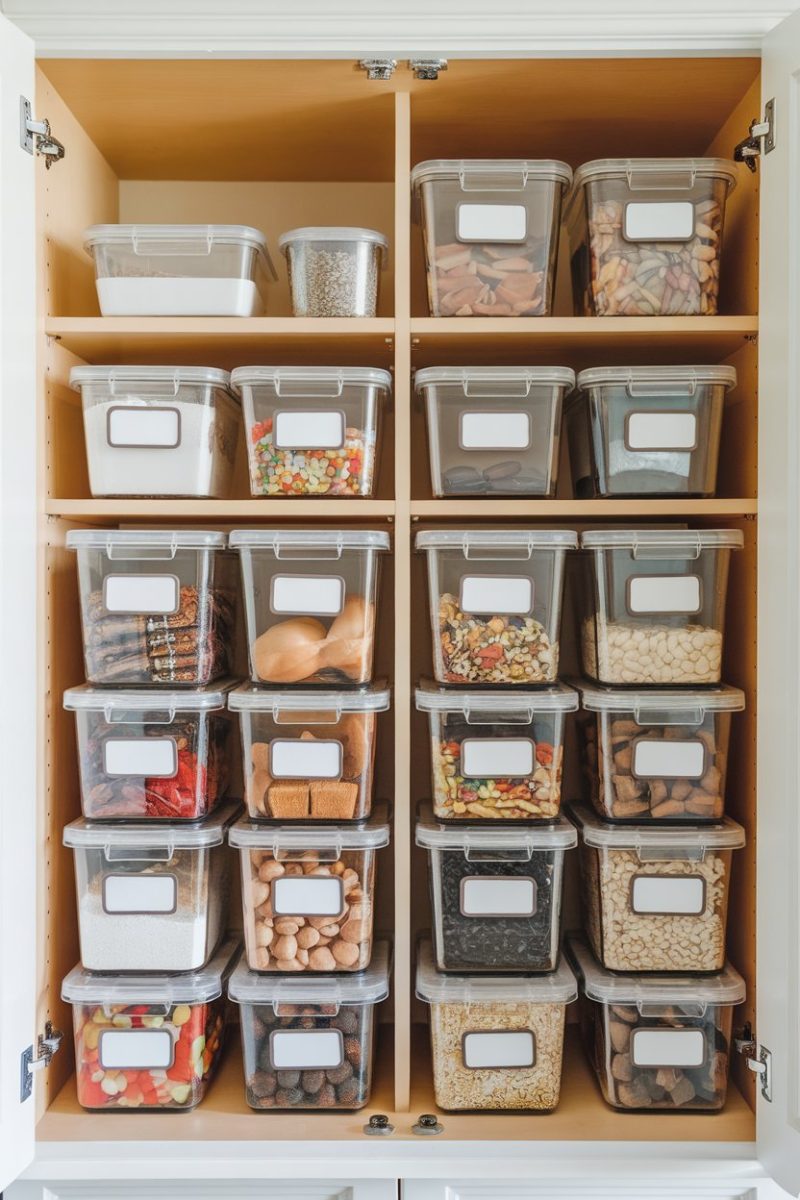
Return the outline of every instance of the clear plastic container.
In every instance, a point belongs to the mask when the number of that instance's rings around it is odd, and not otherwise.
[[[229,844],[240,850],[245,943],[248,967],[254,971],[323,973],[360,971],[369,965],[372,953],[376,851],[390,843],[386,809],[367,824],[345,826],[301,824],[268,826],[241,819],[229,832]]]
[[[494,972],[525,973],[553,971],[558,966],[565,850],[577,846],[576,829],[563,818],[551,825],[499,828],[436,823],[428,806],[421,808],[416,828],[416,844],[428,850],[434,950],[437,970],[447,972],[488,973]]]
[[[240,406],[230,390],[230,376],[224,371],[202,367],[114,366],[72,368],[69,386],[81,393],[90,489],[93,497],[188,497],[226,499],[230,493],[241,422]]]
[[[415,389],[425,397],[432,490],[435,496],[495,495],[552,497],[555,493],[559,459],[562,403],[565,393],[574,386],[575,372],[563,367],[432,367],[415,372]]]
[[[232,375],[232,385],[242,398],[248,449],[251,493],[255,496],[371,497],[375,486],[378,457],[381,401],[391,396],[391,377],[388,371],[361,367],[255,367],[237,368]]]
[[[560,810],[566,712],[578,711],[578,692],[562,684],[527,692],[516,690],[511,693],[499,690],[467,691],[441,688],[425,680],[416,691],[416,708],[429,714],[432,762],[433,812],[437,820],[479,821],[488,820],[513,821],[552,820],[558,817]]]
[[[242,948],[235,937],[227,938],[206,968],[187,974],[125,975],[103,975],[87,971],[78,964],[62,982],[62,999],[72,1005],[75,1047],[77,1099],[81,1106],[92,1111],[189,1110],[201,1103],[215,1074],[226,1042],[227,1024],[226,984]]]
[[[727,197],[737,181],[736,163],[721,158],[599,159],[578,167],[565,218],[570,234],[572,275],[576,313],[589,316],[713,315],[717,313],[721,247]]]
[[[571,531],[481,529],[424,531],[416,535],[415,548],[427,554],[434,674],[437,682],[448,684],[513,684],[521,686],[556,682],[558,675],[562,596],[566,553],[578,546],[577,534]]]
[[[581,1024],[587,1056],[595,1068],[605,1101],[622,1110],[684,1111],[719,1111],[725,1104],[730,1063],[733,1007],[745,1001],[745,982],[729,963],[719,973],[704,977],[657,975],[612,975],[597,963],[583,939],[572,935],[567,940],[566,953],[581,982]]]
[[[380,554],[389,550],[389,534],[381,532],[348,530],[234,530],[228,544],[240,552],[252,682],[281,684],[318,683],[336,687],[368,682],[372,679]]]
[[[184,972],[200,970],[214,952],[227,926],[231,858],[224,845],[225,831],[239,813],[238,805],[231,803],[197,825],[100,824],[80,818],[64,828],[64,844],[74,850],[81,960],[86,970],[106,972]]]
[[[334,821],[362,820],[370,815],[373,798],[373,779],[377,733],[377,714],[388,710],[391,696],[387,687],[329,691],[242,686],[228,696],[229,708],[239,714],[243,753],[246,801],[251,819]]]
[[[737,530],[696,530],[675,528],[655,530],[607,530],[584,532],[581,537],[583,577],[580,592],[583,607],[579,636],[584,674],[602,684],[669,685],[720,684],[724,626],[730,551],[743,547],[743,534]]]
[[[198,820],[208,816],[226,796],[231,774],[232,719],[227,710],[227,691],[233,684],[227,683],[218,687],[186,692],[101,690],[84,684],[64,693],[64,709],[75,712],[83,815],[90,820],[138,820],[157,821]]]
[[[282,977],[256,974],[240,963],[230,980],[229,997],[240,1006],[244,1064],[246,1101],[252,1109],[354,1110],[364,1107],[369,1100],[372,1083],[376,1006],[388,997],[390,960],[388,942],[378,941],[371,963],[361,974],[348,976]]]
[[[703,690],[663,689],[644,691],[604,689],[581,683],[584,761],[594,807],[603,820],[718,822],[724,815],[731,713],[745,710],[744,692],[730,686]]]
[[[725,944],[732,852],[745,846],[744,828],[726,817],[721,823],[697,828],[653,825],[613,825],[599,819],[586,805],[570,806],[570,815],[581,831],[580,857],[585,930],[598,960],[613,971],[714,972],[721,970],[725,960]]]
[[[258,316],[265,310],[267,285],[276,278],[263,233],[253,228],[236,225],[116,225],[94,225],[85,231],[84,247],[94,259],[98,299],[102,316]]]
[[[725,366],[641,366],[593,368],[579,373],[576,392],[565,411],[574,495],[578,498],[629,496],[664,496],[711,497],[715,495],[720,440],[726,392],[737,385],[736,369]]]
[[[379,293],[380,273],[386,267],[388,242],[383,234],[370,229],[350,227],[305,227],[288,231],[280,236],[278,244],[287,261],[294,317],[375,317]]]
[[[548,160],[432,160],[416,164],[410,178],[424,235],[430,315],[434,316],[538,316],[551,314],[563,195],[573,179],[571,169],[563,162]]]
[[[551,1111],[559,1102],[566,1009],[578,996],[575,978],[564,961],[552,974],[523,977],[443,975],[436,971],[430,941],[419,943],[416,979],[416,996],[430,1006],[430,1027],[435,1098],[437,1106],[445,1111],[486,1110]]]

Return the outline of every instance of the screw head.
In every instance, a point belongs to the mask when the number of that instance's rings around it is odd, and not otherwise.
[[[413,1133],[421,1135],[436,1135],[442,1133],[444,1128],[439,1121],[437,1116],[433,1114],[421,1114],[412,1129]]]

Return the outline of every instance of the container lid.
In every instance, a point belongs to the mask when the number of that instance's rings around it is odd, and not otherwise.
[[[502,851],[517,850],[529,857],[531,852],[573,849],[577,844],[576,828],[562,816],[555,822],[538,826],[520,824],[516,822],[503,822],[498,828],[496,824],[466,826],[455,824],[443,824],[436,821],[428,804],[422,804],[419,810],[416,828],[416,844],[429,849],[473,851]]]
[[[247,366],[235,368],[231,375],[231,385],[235,390],[245,386],[267,385],[274,389],[276,395],[303,398],[307,396],[333,399],[341,395],[345,386],[374,387],[386,393],[391,393],[392,379],[390,371],[368,367],[306,366]]]
[[[742,690],[727,685],[706,689],[657,688],[650,690],[620,689],[601,687],[580,680],[575,686],[579,689],[583,710],[597,712],[632,712],[648,717],[652,714],[667,715],[671,713],[684,714],[691,710],[698,710],[697,723],[702,722],[702,714],[708,711],[743,711],[745,707],[745,695]]]
[[[231,548],[272,549],[279,558],[281,550],[296,550],[335,549],[339,551],[350,549],[373,549],[377,551],[387,551],[390,546],[389,534],[385,532],[344,529],[336,530],[254,529],[232,531],[227,542]]]
[[[746,993],[745,981],[728,962],[721,972],[699,976],[668,973],[651,975],[612,973],[598,963],[582,935],[571,933],[566,938],[566,952],[588,998],[603,1003],[633,1005],[675,1005],[683,1008],[695,1005],[718,1004],[738,1004],[744,1001]]]
[[[205,385],[230,390],[231,377],[229,373],[220,369],[197,366],[151,366],[115,365],[74,367],[70,370],[69,383],[71,388],[79,392],[84,385],[104,384],[112,395],[118,392],[126,395],[131,385],[167,384],[169,393],[175,397],[182,385]]]
[[[744,543],[743,534],[738,530],[701,530],[677,528],[673,529],[623,530],[618,529],[588,531],[581,534],[581,549],[630,549],[635,552],[642,551],[656,558],[652,552],[659,549],[693,551],[697,554],[704,550],[722,548],[741,549]]]
[[[468,558],[470,551],[482,549],[526,549],[530,551],[537,549],[576,549],[578,545],[578,535],[575,531],[565,530],[518,529],[508,530],[484,528],[480,530],[434,530],[421,532],[416,535],[414,547],[418,550],[441,549],[459,549]]]
[[[331,861],[339,857],[343,851],[385,848],[391,839],[387,805],[380,804],[369,821],[354,825],[317,825],[310,821],[292,824],[260,823],[242,818],[228,830],[228,842],[233,848],[269,851],[278,859],[291,861],[292,854],[312,850],[324,851]]]
[[[722,385],[729,389],[736,387],[737,375],[735,368],[722,365],[671,365],[660,366],[651,365],[639,366],[616,366],[589,368],[580,372],[577,377],[576,385],[579,390],[605,384],[627,385],[637,396],[661,395],[669,384],[689,385],[693,393],[695,385],[710,384]]]
[[[462,387],[465,396],[474,396],[489,399],[507,399],[509,394],[518,397],[527,395],[533,386],[562,386],[570,389],[575,386],[575,372],[569,368],[556,366],[550,367],[507,367],[444,366],[419,369],[414,377],[416,393],[421,393],[427,386],[453,384]]]
[[[530,724],[537,712],[573,712],[579,709],[579,694],[575,689],[560,683],[539,689],[520,689],[511,693],[501,689],[471,690],[456,690],[439,686],[431,680],[423,680],[415,692],[416,708],[420,711],[431,711],[461,713],[469,720],[470,713],[512,714],[526,718],[526,723]]]
[[[360,227],[325,227],[301,227],[282,233],[278,239],[278,247],[285,256],[287,246],[297,241],[318,242],[366,242],[381,247],[381,267],[385,266],[388,247],[388,238],[379,231]]]
[[[222,710],[226,708],[228,699],[227,694],[236,684],[236,680],[226,680],[214,685],[187,691],[169,691],[157,689],[116,689],[100,688],[85,684],[66,690],[63,697],[63,707],[68,710],[87,710],[105,713],[107,721],[115,711],[156,711],[173,713]]]
[[[439,180],[461,179],[465,190],[522,190],[529,180],[541,180],[559,183],[567,187],[572,181],[572,170],[565,162],[549,159],[538,160],[516,159],[462,159],[458,160],[426,160],[415,165],[411,173],[411,185],[414,192],[418,193],[423,183]],[[509,187],[509,178],[518,181],[516,188]]]
[[[166,224],[102,224],[89,227],[84,234],[84,248],[88,251],[96,245],[117,244],[129,244],[135,253],[169,255],[170,249],[162,245],[157,251],[153,251],[152,244],[178,242],[183,244],[178,253],[210,254],[214,244],[248,246],[258,253],[273,280],[277,278],[269,253],[265,235],[255,228],[242,225]]]
[[[196,1003],[209,1002],[223,995],[224,986],[240,956],[241,944],[238,935],[229,935],[206,966],[199,970],[187,973],[138,973],[124,974],[91,972],[78,965],[63,979],[61,995],[63,1000],[72,1003],[88,1003],[108,1005],[122,1005]]]
[[[695,178],[718,178],[726,182],[731,191],[736,185],[738,175],[736,164],[731,160],[715,157],[703,158],[629,158],[593,160],[579,166],[574,172],[574,189],[576,193],[585,183],[603,179],[627,178],[631,187],[636,190],[663,188],[668,191],[692,188]]]
[[[390,690],[382,681],[371,686],[346,690],[294,688],[290,689],[259,686],[241,685],[228,695],[228,708],[232,711],[268,712],[274,715],[280,712],[301,712],[306,714],[331,711],[338,713],[384,712],[390,708]]]
[[[589,846],[632,849],[663,853],[673,851],[676,857],[694,857],[700,852],[711,849],[739,849],[745,845],[745,829],[727,816],[719,823],[696,828],[681,826],[657,826],[652,822],[640,825],[617,825],[601,820],[586,804],[570,804],[568,810],[571,818],[581,831],[584,843]]]
[[[473,975],[443,974],[436,971],[430,940],[420,940],[417,954],[416,995],[420,1000],[430,1003],[480,1003],[506,1002],[555,1003],[570,1004],[578,998],[578,991],[575,976],[563,957],[557,971],[535,975],[498,976],[479,974]]]
[[[224,548],[226,544],[226,534],[217,531],[179,530],[127,530],[105,529],[68,530],[65,545],[70,549],[82,549],[87,548],[104,550],[110,557],[114,549],[142,550],[151,549],[170,550],[173,555],[178,550],[187,549]]]
[[[241,807],[237,801],[228,803],[203,821],[192,825],[140,824],[118,822],[110,824],[79,818],[66,826],[63,833],[63,844],[71,848],[117,850],[207,848],[223,844],[226,830],[239,815]]]
[[[354,973],[320,974],[304,973],[288,976],[272,973],[261,973],[249,970],[243,959],[230,978],[228,994],[234,1003],[258,1005],[271,1004],[278,1009],[284,1006],[351,1005],[374,1005],[386,999],[389,993],[390,950],[387,940],[377,940],[374,944],[370,963],[366,970]]]

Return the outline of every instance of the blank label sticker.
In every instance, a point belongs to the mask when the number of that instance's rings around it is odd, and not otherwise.
[[[303,575],[277,575],[273,577],[271,592],[271,611],[276,614],[315,615],[337,615],[342,611],[345,595],[345,580],[337,576]]]
[[[277,878],[273,883],[272,904],[275,915],[325,916],[336,917],[342,914],[345,906],[342,880],[338,878],[321,876],[317,877],[298,876]]]
[[[533,1033],[527,1029],[518,1031],[478,1032],[466,1033],[463,1038],[463,1060],[466,1067],[471,1069],[490,1068],[532,1068],[535,1062],[535,1041]]]
[[[345,444],[345,422],[344,413],[340,411],[283,411],[275,414],[274,423],[274,444],[278,448],[323,449],[339,449]]]
[[[689,575],[650,575],[630,578],[628,586],[628,603],[629,611],[634,614],[656,613],[697,614],[701,607],[701,585],[699,576]]]
[[[463,775],[472,779],[501,777],[512,778],[530,776],[534,770],[534,743],[530,739],[493,738],[467,739],[461,743],[461,771]]]
[[[270,749],[270,773],[274,778],[293,779],[337,779],[341,776],[343,754],[341,742],[304,739],[273,740]]]
[[[527,229],[527,211],[525,205],[497,204],[471,204],[463,203],[458,206],[457,229],[457,237],[459,241],[483,241],[493,243],[519,243],[525,241]]]
[[[638,876],[633,879],[631,899],[631,905],[634,912],[642,914],[699,915],[703,913],[705,908],[705,880],[700,876]]]
[[[682,241],[691,239],[694,232],[694,208],[691,202],[685,201],[675,202],[630,202],[625,206],[624,236],[628,241]]]
[[[105,911],[109,913],[155,913],[170,914],[176,910],[177,894],[177,877],[170,874],[148,875],[134,875],[120,874],[106,876],[103,881],[103,903]]]
[[[536,912],[537,889],[535,881],[531,878],[513,876],[509,877],[468,877],[461,880],[461,911],[463,916],[512,916],[529,917]]]
[[[179,581],[175,575],[148,575],[121,574],[106,576],[104,583],[104,606],[109,613],[141,613],[151,615],[162,615],[176,613],[179,607]]]
[[[460,590],[460,606],[463,613],[526,615],[530,613],[533,607],[533,579],[525,576],[513,576],[507,577],[492,575],[462,576]]]
[[[270,1036],[270,1061],[273,1069],[331,1069],[341,1066],[344,1061],[342,1033],[338,1030],[274,1030]]]
[[[175,740],[170,737],[159,738],[147,737],[143,738],[131,738],[109,739],[103,744],[104,766],[104,774],[111,776],[126,776],[133,775],[168,778],[174,777],[177,770],[177,750]]]
[[[174,1057],[174,1040],[170,1030],[164,1028],[149,1030],[106,1030],[101,1032],[98,1047],[99,1064],[104,1069],[168,1069],[172,1066]]]
[[[627,417],[625,445],[629,450],[644,451],[684,451],[693,450],[697,444],[697,423],[695,414],[690,412],[661,413],[633,412]]]
[[[689,1068],[702,1066],[705,1060],[706,1043],[702,1030],[679,1030],[635,1029],[631,1037],[631,1057],[633,1064],[642,1067],[672,1067]]]
[[[675,778],[698,779],[704,774],[706,746],[700,740],[640,739],[635,742],[632,766],[634,776],[642,778]]]
[[[530,418],[527,412],[489,412],[465,411],[460,414],[459,423],[459,439],[460,447],[465,450],[503,450],[526,449],[530,446]]]
[[[113,447],[156,448],[175,448],[180,445],[181,437],[180,412],[174,408],[159,408],[115,407],[108,410],[107,427],[107,436],[108,444]]]

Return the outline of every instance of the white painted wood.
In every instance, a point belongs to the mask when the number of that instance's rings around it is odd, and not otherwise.
[[[786,1200],[785,1193],[770,1179],[743,1181],[735,1179],[717,1181],[688,1188],[683,1180],[666,1187],[655,1178],[646,1176],[638,1180],[618,1182],[604,1177],[601,1184],[578,1183],[553,1184],[533,1181],[513,1184],[498,1184],[494,1181],[444,1182],[440,1180],[404,1180],[401,1184],[401,1200]]]
[[[149,1180],[137,1183],[119,1182],[115,1179],[107,1182],[57,1181],[46,1184],[38,1182],[19,1182],[7,1190],[3,1200],[397,1200],[397,1181],[393,1179],[366,1179],[352,1183],[339,1180],[332,1181],[262,1180],[240,1181],[234,1184],[223,1180],[202,1182],[177,1180],[161,1181]]]

